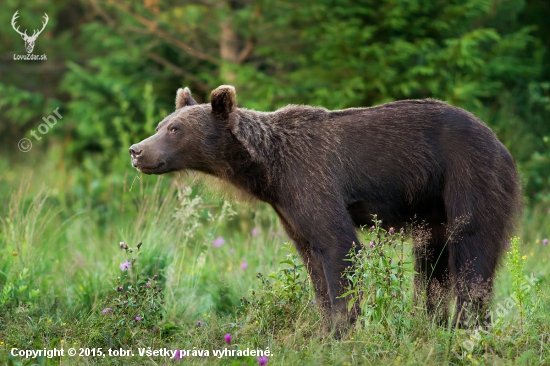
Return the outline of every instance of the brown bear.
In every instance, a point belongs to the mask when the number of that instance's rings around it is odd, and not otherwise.
[[[515,220],[521,211],[522,198],[517,170],[509,152],[486,125],[469,112],[434,99],[397,101],[369,108],[355,108],[333,111],[318,107],[290,105],[273,112],[260,112],[237,107],[235,87],[223,85],[212,91],[210,104],[197,104],[188,88],[177,90],[176,111],[159,122],[154,135],[130,147],[132,165],[144,174],[160,174],[187,169],[191,169],[219,177],[273,207],[289,237],[293,240],[308,270],[319,304],[330,313],[333,326],[340,330],[348,324],[346,299],[338,297],[343,293],[342,273],[348,264],[344,259],[358,240],[356,227],[372,224],[372,214],[377,214],[385,226],[401,227],[413,221],[422,222],[429,234],[425,248],[416,251],[416,269],[424,280],[438,283],[438,291],[443,289],[443,295],[432,293],[434,286],[426,286],[429,311],[434,311],[435,303],[452,288],[458,299],[457,316],[468,306],[479,317],[489,298],[496,268]]]

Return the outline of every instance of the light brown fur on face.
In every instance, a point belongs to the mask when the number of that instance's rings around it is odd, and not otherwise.
[[[230,86],[221,86],[211,92],[211,104],[196,104],[188,88],[177,90],[176,111],[160,122],[156,134],[130,148],[133,166],[147,175],[189,169],[203,172],[228,182],[243,192],[271,205],[303,258],[315,288],[318,301],[330,315],[336,329],[345,329],[346,300],[337,298],[343,291],[341,275],[347,264],[344,259],[354,243],[359,243],[355,230],[359,225],[372,225],[371,214],[377,214],[386,226],[402,227],[413,220],[424,223],[431,235],[424,251],[416,251],[417,269],[421,278],[432,279],[437,286],[425,285],[430,299],[434,288],[443,294],[453,292],[458,298],[458,313],[465,306],[480,314],[487,305],[489,296],[475,296],[474,286],[482,281],[490,291],[499,259],[504,251],[505,243],[522,208],[521,192],[516,167],[508,151],[486,125],[467,111],[433,99],[398,101],[370,108],[356,108],[334,111],[314,107],[290,105],[273,112],[259,112],[237,107],[235,89]]]

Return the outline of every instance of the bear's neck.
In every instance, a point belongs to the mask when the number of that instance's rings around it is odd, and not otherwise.
[[[203,172],[217,177],[231,184],[247,194],[252,196],[264,202],[273,203],[275,199],[270,177],[270,167],[252,160],[249,152],[246,149],[230,131],[228,131],[224,138],[224,146],[214,158],[211,163],[199,170]]]

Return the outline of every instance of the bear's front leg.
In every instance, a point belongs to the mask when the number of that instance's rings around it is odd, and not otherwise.
[[[313,200],[323,202],[323,208],[296,205],[296,201],[286,207],[277,206],[276,210],[281,218],[295,231],[298,236],[304,238],[311,247],[312,257],[321,264],[325,279],[330,303],[330,318],[332,328],[339,339],[349,327],[351,321],[347,311],[347,299],[339,297],[344,293],[346,282],[341,276],[350,262],[344,261],[355,243],[359,243],[353,222],[344,205],[327,198]]]
[[[323,315],[330,315],[330,310],[331,304],[326,279],[322,263],[312,251],[310,243],[298,233],[296,229],[275,209],[279,217],[281,223],[285,231],[294,244],[303,261],[313,285],[316,297],[317,306],[321,309]]]

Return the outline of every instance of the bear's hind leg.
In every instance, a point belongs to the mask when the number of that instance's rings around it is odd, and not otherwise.
[[[426,296],[425,301],[426,309],[429,315],[434,316],[437,322],[441,324],[447,320],[449,296],[450,290],[450,277],[448,268],[449,252],[447,239],[445,234],[446,230],[443,224],[431,225],[420,226],[415,229],[413,233],[415,265],[415,282],[417,302],[418,302],[418,296]]]
[[[482,232],[477,224],[468,224],[466,229],[458,231],[458,237],[450,242],[450,265],[457,302],[453,325],[462,328],[468,328],[474,326],[490,324],[491,320],[485,317],[491,297],[494,277],[501,251],[499,243],[490,243],[495,238]]]

